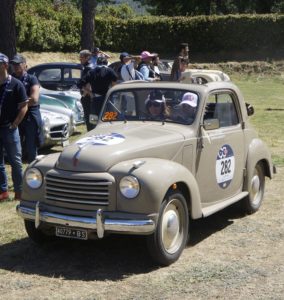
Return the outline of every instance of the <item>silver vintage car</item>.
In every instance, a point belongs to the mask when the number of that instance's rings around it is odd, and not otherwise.
[[[109,90],[97,127],[67,147],[60,153],[45,156],[30,164],[25,171],[22,198],[16,212],[24,219],[27,233],[32,240],[38,243],[46,242],[50,236],[80,239],[89,239],[102,238],[108,234],[146,235],[148,251],[159,265],[169,265],[178,259],[186,245],[189,235],[190,220],[204,218],[236,202],[241,202],[244,211],[250,214],[258,210],[263,200],[266,177],[272,178],[274,170],[269,150],[249,123],[249,117],[254,110],[246,104],[240,91],[232,82],[210,82],[204,85],[162,82],[156,83],[134,82],[117,85]]]

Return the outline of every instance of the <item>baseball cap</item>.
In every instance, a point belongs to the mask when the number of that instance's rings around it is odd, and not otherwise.
[[[12,59],[10,62],[12,63],[10,64],[16,64],[25,63],[26,61],[26,59],[20,54],[16,54]]]
[[[188,92],[183,95],[182,100],[180,104],[181,105],[186,104],[191,106],[192,107],[197,107],[197,104],[198,98],[196,94],[189,92]]]
[[[119,57],[122,62],[124,58],[131,58],[131,55],[130,54],[126,52],[122,52],[120,55],[120,57]]]
[[[149,102],[163,103],[165,102],[165,98],[163,94],[158,90],[153,90],[155,91],[151,91],[147,98],[145,102],[146,107],[147,106]]]
[[[143,51],[141,54],[141,58],[143,59],[156,57],[155,56],[157,55],[155,53],[151,53],[147,51]]]
[[[100,51],[101,50],[97,47],[94,47],[93,51],[91,52],[95,53]]]
[[[9,61],[8,57],[4,54],[0,52],[0,62],[5,63],[9,63]]]

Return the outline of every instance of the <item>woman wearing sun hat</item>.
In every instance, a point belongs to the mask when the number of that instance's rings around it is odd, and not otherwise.
[[[151,67],[151,65],[152,61],[156,54],[155,53],[151,53],[147,51],[143,51],[141,54],[141,62],[138,66],[137,70],[143,75],[145,80],[148,81],[155,81],[160,79],[155,77],[155,73]]]

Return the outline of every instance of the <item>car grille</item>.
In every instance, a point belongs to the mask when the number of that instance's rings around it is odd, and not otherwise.
[[[64,124],[59,126],[55,126],[51,128],[50,129],[50,135],[51,139],[68,138],[69,132],[68,124]]]
[[[110,193],[110,189],[113,183],[107,179],[97,179],[75,178],[61,177],[57,175],[51,174],[46,174],[46,203],[56,207],[80,209],[81,210],[91,210],[95,209],[99,206],[108,206],[109,202]]]

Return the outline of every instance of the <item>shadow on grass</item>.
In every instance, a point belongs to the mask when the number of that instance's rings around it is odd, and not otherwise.
[[[159,267],[153,263],[147,251],[145,238],[141,236],[109,236],[101,240],[83,241],[59,239],[55,239],[42,247],[35,244],[28,238],[21,239],[7,244],[0,245],[0,269],[29,274],[33,274],[50,277],[61,277],[71,280],[83,280],[87,281],[100,280],[109,280],[116,281],[135,274],[145,274],[157,269]],[[234,218],[240,218],[233,209],[227,209],[203,220],[193,221],[191,224],[191,240],[188,247],[192,247],[206,238],[232,224]]]

